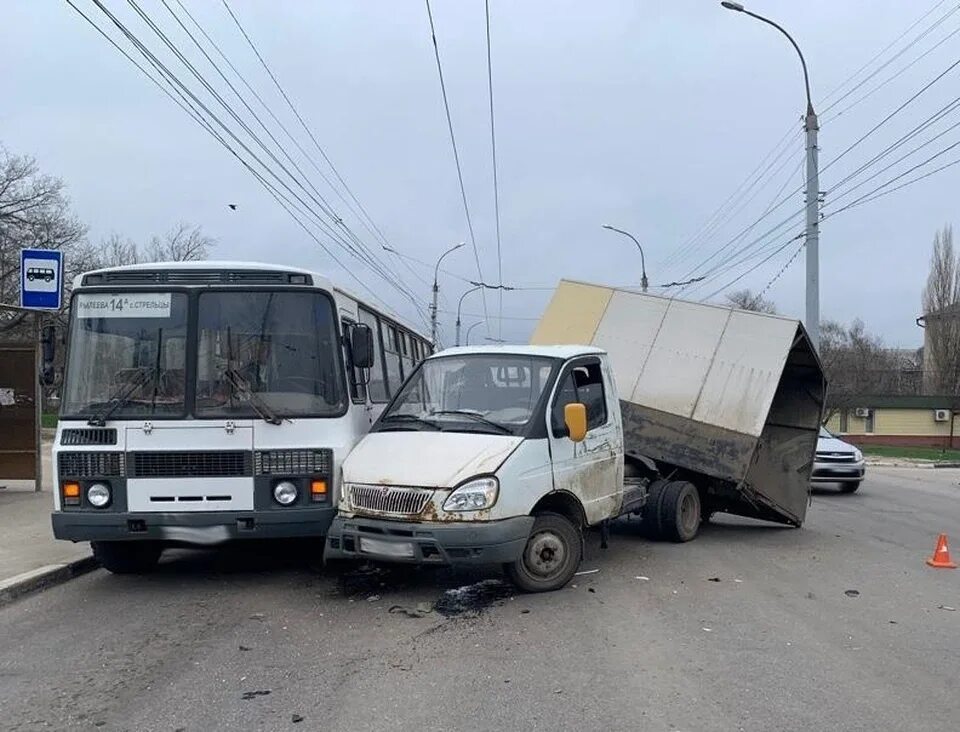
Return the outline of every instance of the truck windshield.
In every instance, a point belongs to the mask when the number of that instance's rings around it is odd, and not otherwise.
[[[187,323],[187,298],[183,293],[159,292],[79,293],[73,298],[68,365],[64,387],[62,411],[64,415],[94,417],[108,409],[114,416],[181,415],[184,411],[185,362]]]
[[[441,429],[447,431],[479,431],[497,433],[519,434],[528,423],[557,363],[554,359],[519,355],[486,353],[474,355],[436,357],[424,361],[380,419],[379,430]]]
[[[203,292],[198,297],[198,357],[196,383],[196,412],[198,416],[243,416],[268,418],[263,414],[283,416],[331,416],[344,412],[345,402],[333,310],[330,298],[322,293],[293,291],[281,292]]]

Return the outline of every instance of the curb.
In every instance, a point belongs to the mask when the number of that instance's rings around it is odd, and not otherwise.
[[[30,594],[44,590],[89,572],[99,567],[99,564],[92,555],[72,562],[49,565],[0,581],[0,607],[7,605],[18,599]]]

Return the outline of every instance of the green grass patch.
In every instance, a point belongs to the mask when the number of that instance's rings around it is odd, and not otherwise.
[[[57,414],[47,413],[41,414],[41,425],[43,428],[54,429],[57,427],[58,422],[58,418]]]
[[[938,461],[960,462],[960,449],[946,449],[934,447],[909,447],[868,445],[861,449],[867,455],[882,457],[929,460]]]

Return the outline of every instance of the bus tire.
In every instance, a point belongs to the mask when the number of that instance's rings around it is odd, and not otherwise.
[[[661,538],[675,542],[686,542],[692,540],[697,534],[701,519],[701,502],[698,490],[693,484],[687,481],[672,481],[664,488],[661,503],[660,518]]]
[[[115,574],[139,574],[151,571],[156,565],[164,548],[159,542],[145,541],[93,541],[91,545],[94,557],[102,567]]]
[[[506,575],[523,592],[545,592],[560,589],[568,583],[579,567],[582,556],[582,542],[579,529],[569,518],[552,512],[538,514],[521,556],[515,561],[505,566]]]

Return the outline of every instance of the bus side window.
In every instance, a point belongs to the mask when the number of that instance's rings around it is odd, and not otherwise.
[[[370,371],[370,377],[368,385],[368,391],[371,401],[375,403],[386,403],[389,398],[384,367],[383,335],[379,319],[374,313],[361,308],[359,312],[361,322],[369,326],[372,330],[374,345],[374,364]]]
[[[362,382],[362,372],[354,366],[352,351],[350,345],[350,339],[351,333],[354,323],[347,319],[342,319],[342,343],[348,387],[351,399],[355,403],[365,403],[364,386]]]

